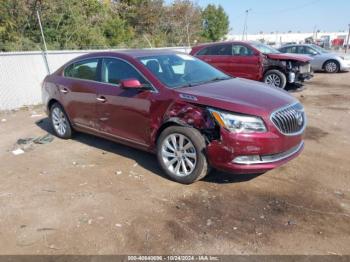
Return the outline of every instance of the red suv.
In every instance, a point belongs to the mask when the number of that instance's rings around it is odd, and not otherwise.
[[[310,63],[310,57],[298,55],[283,54],[273,48],[258,42],[237,42],[225,42],[200,45],[193,48],[191,54],[212,65],[224,72],[232,76],[240,77],[264,82],[267,84],[282,88],[286,87],[287,83],[293,83],[302,82],[312,77]]]
[[[266,89],[264,85],[257,82],[231,77],[200,60],[186,54],[168,51],[133,51],[122,52],[103,52],[84,55],[69,62],[52,74],[46,77],[43,84],[43,101],[55,132],[58,137],[66,139],[71,137],[74,130],[92,134],[147,151],[156,153],[161,167],[168,176],[181,183],[191,183],[204,177],[211,167],[234,173],[262,173],[285,163],[298,155],[303,147],[302,135],[306,124],[303,106],[294,98],[284,91],[276,88]]]

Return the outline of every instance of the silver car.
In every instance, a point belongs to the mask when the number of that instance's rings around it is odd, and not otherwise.
[[[332,53],[316,45],[310,44],[294,44],[292,45],[286,45],[278,49],[281,53],[289,53],[307,55],[313,58],[311,62],[311,66],[314,71],[325,71],[329,73],[336,73],[342,71],[348,71],[350,68],[350,60],[346,59],[340,55],[335,53]]]

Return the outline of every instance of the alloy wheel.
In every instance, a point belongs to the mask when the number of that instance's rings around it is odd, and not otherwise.
[[[161,153],[162,159],[167,169],[174,175],[182,177],[190,175],[196,167],[197,157],[197,153],[195,147],[191,141],[185,136],[181,134],[175,133],[171,134],[164,139],[161,148]]]
[[[55,131],[61,136],[64,136],[68,127],[68,122],[64,113],[59,107],[55,107],[52,112],[52,120]]]
[[[338,67],[336,63],[331,61],[332,62],[328,62],[325,67],[326,71],[330,73],[333,73],[337,71],[337,67]]]
[[[265,82],[266,84],[277,87],[280,87],[281,83],[281,81],[280,77],[276,74],[270,74],[266,77]]]

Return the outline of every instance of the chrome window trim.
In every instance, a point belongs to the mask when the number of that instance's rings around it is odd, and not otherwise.
[[[277,162],[288,158],[299,152],[304,146],[304,142],[303,140],[300,144],[286,151],[279,153],[268,155],[261,155],[260,158],[261,160],[256,161],[242,162],[235,162],[234,160],[232,161],[236,164],[246,165],[257,164],[267,164]]]
[[[65,72],[66,68],[75,63],[84,62],[82,61],[93,59],[100,59],[107,58],[116,59],[124,62],[128,64],[136,70],[146,81],[150,83],[152,90],[149,90],[150,92],[155,93],[159,93],[159,89],[155,88],[151,81],[141,72],[132,64],[128,61],[122,58],[110,56],[93,56],[95,57],[90,57],[79,60],[77,60],[73,61],[66,65],[63,69],[62,77],[70,79],[78,80],[83,81],[96,83],[109,85],[115,87],[120,87],[120,84],[115,84],[103,82],[101,81],[84,79],[72,77],[65,76]]]
[[[292,133],[286,133],[282,132],[274,122],[272,118],[273,118],[273,116],[276,112],[281,111],[290,107],[292,107],[296,105],[296,104],[300,104],[300,102],[295,102],[293,103],[288,105],[277,109],[275,110],[271,113],[269,118],[272,123],[277,130],[282,134],[286,136],[295,136],[299,135],[303,133],[306,127],[307,123],[307,118],[304,109],[303,110],[304,121],[303,126],[300,131]]]

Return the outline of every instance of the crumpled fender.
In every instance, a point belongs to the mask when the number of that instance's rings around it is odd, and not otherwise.
[[[169,106],[161,122],[156,124],[157,128],[152,128],[151,135],[153,141],[157,141],[156,140],[159,134],[159,130],[161,130],[163,126],[170,123],[174,123],[178,125],[192,127],[200,130],[215,129],[215,124],[212,119],[208,111],[205,107],[186,102],[180,100],[173,103]]]

